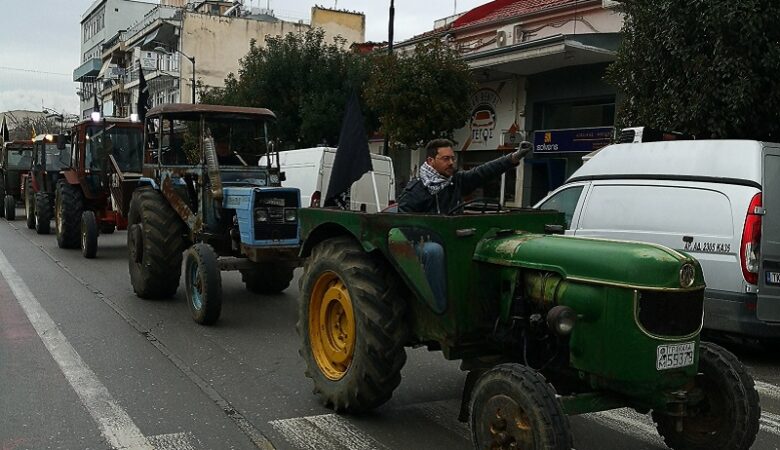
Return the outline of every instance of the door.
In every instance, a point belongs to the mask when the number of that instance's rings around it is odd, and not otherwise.
[[[762,218],[758,284],[759,288],[757,310],[757,317],[761,320],[771,322],[780,322],[780,148],[765,147],[763,157],[763,183],[762,202],[765,213]]]

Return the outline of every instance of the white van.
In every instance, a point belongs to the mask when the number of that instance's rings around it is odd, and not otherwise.
[[[780,144],[738,140],[700,140],[621,144],[605,147],[573,174],[566,183],[538,203],[534,207],[562,211],[567,219],[567,235],[650,242],[686,252],[697,258],[702,266],[707,286],[705,294],[705,329],[758,338],[780,338],[780,180]]]
[[[311,148],[291,150],[280,152],[280,166],[286,177],[282,183],[283,187],[295,187],[301,190],[301,206],[311,206],[320,202],[326,194],[336,153],[336,148],[328,147]],[[395,201],[395,182],[392,159],[386,156],[371,154],[379,201],[379,211]],[[363,177],[352,185],[350,192],[350,210],[359,210],[364,207],[366,212],[378,212],[371,173],[365,173]],[[265,160],[261,158],[260,165],[265,164]]]

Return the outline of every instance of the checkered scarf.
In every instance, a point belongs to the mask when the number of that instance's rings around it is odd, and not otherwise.
[[[425,161],[420,167],[419,172],[419,177],[424,186],[426,187],[431,195],[435,195],[437,194],[446,187],[451,184],[451,178],[445,178]]]

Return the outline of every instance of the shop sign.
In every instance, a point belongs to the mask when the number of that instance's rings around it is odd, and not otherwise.
[[[538,154],[551,153],[557,153],[580,152],[589,153],[612,143],[614,135],[614,127],[600,127],[596,128],[565,129],[555,130],[543,130],[534,132],[534,152]]]
[[[512,81],[503,81],[483,84],[478,91],[473,94],[470,99],[471,103],[468,119],[464,127],[454,132],[455,141],[459,143],[459,151],[470,150],[495,150],[502,146],[502,138],[504,133],[513,128],[515,120],[515,98],[516,83]]]

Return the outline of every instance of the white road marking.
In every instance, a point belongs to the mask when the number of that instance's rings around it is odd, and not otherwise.
[[[760,422],[760,430],[780,437],[780,415],[775,414],[767,412],[762,412]]]
[[[755,387],[759,394],[770,398],[776,400],[780,400],[780,387],[772,384],[756,380],[755,381]]]
[[[175,433],[148,437],[148,441],[151,446],[157,450],[196,450],[192,443],[195,440],[191,433],[187,432]]]
[[[95,374],[86,364],[65,337],[22,279],[11,265],[1,250],[0,253],[0,273],[5,279],[14,295],[45,346],[78,396],[89,413],[98,425],[101,433],[111,447],[116,449],[153,450],[155,446],[152,441],[160,443],[159,450],[176,448],[191,449],[188,433],[182,433],[171,435],[165,435],[147,439],[125,411],[121,408]],[[181,446],[162,445],[167,442],[177,443]]]
[[[300,449],[311,450],[341,449],[358,450],[376,450],[388,448],[377,441],[351,423],[348,419],[336,414],[327,414],[305,417],[277,420],[269,422],[272,427],[281,434],[290,443]]]

